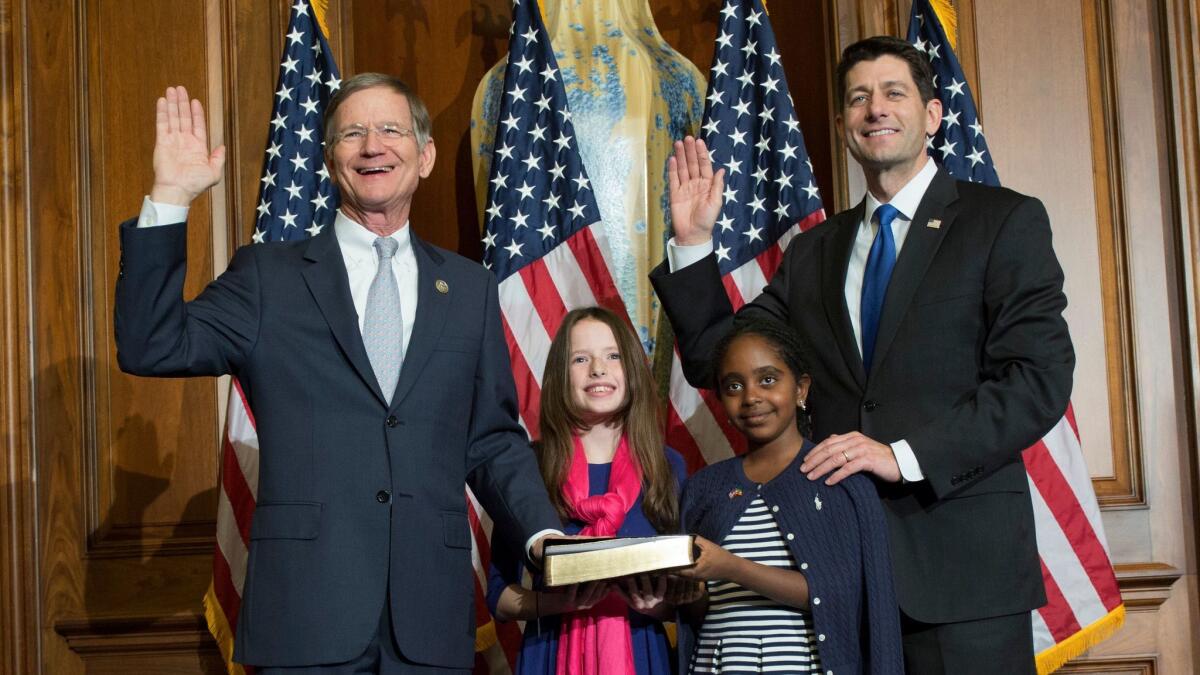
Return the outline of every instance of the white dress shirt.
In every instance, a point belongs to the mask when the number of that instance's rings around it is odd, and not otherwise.
[[[361,334],[369,289],[378,269],[379,257],[373,245],[377,235],[345,215],[339,209],[334,224],[334,231],[345,265],[352,298],[358,319],[358,326]],[[398,247],[392,260],[393,270],[399,288],[403,326],[402,345],[406,356],[415,320],[418,297],[418,272],[416,259],[412,246],[409,223],[389,236],[397,241]],[[146,196],[136,227],[147,227],[186,222],[189,207],[153,202]],[[536,533],[527,540],[525,551],[531,554],[533,545],[541,537],[548,534],[563,535],[560,530],[545,530]]]
[[[882,203],[868,191],[865,200],[864,216],[856,232],[845,279],[845,299],[860,357],[862,350],[861,317],[860,312],[862,288],[867,258],[878,228],[874,215]],[[933,160],[927,160],[923,168],[888,202],[900,212],[891,224],[896,245],[896,254],[898,259],[917,208],[937,172],[937,168]],[[667,254],[669,267],[672,272],[697,262],[713,252],[712,240],[689,246],[679,246],[673,237],[668,241]],[[891,446],[903,479],[909,482],[923,480],[924,476],[913,450],[906,440],[897,440]]]
[[[346,216],[339,209],[334,224],[335,234],[345,264],[349,286],[361,334],[369,289],[378,269],[379,257],[373,245],[377,235]],[[402,346],[406,354],[415,320],[418,295],[416,259],[412,249],[410,227],[406,224],[389,236],[399,244],[391,263],[400,294],[403,329]],[[190,207],[153,202],[146,196],[136,227],[146,227],[185,222]]]

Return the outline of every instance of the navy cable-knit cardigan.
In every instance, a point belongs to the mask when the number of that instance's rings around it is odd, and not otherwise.
[[[806,478],[799,468],[803,458],[814,446],[807,441],[795,459],[780,475],[760,486],[746,478],[738,456],[704,468],[689,478],[681,498],[681,518],[686,531],[720,543],[730,531],[758,492],[771,510],[796,562],[808,581],[813,628],[823,672],[837,675],[856,673],[903,674],[903,665],[899,611],[894,592],[886,526],[879,497],[871,480],[858,473],[831,487]],[[687,670],[698,627],[679,621],[680,673]]]

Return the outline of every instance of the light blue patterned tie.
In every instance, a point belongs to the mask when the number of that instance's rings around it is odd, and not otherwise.
[[[875,215],[879,228],[870,250],[865,268],[860,310],[863,364],[865,371],[869,373],[873,357],[879,322],[889,281],[896,259],[896,246],[891,224],[900,213],[892,204],[883,204],[876,210]]]
[[[364,344],[371,364],[385,399],[390,405],[397,383],[403,359],[403,329],[400,298],[397,281],[394,275],[392,261],[398,247],[398,241],[389,237],[380,237],[375,240],[374,246],[379,256],[378,270],[369,289],[362,332]]]

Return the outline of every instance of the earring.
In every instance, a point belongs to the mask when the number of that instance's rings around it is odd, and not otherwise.
[[[807,411],[806,404],[805,400],[801,399],[799,402],[799,408],[803,411]]]

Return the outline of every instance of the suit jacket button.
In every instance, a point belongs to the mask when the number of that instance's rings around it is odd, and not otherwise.
[[[400,423],[397,417],[393,415],[389,415],[385,421],[386,425],[390,428],[395,428]]]
[[[387,490],[380,490],[375,497],[377,501],[382,504],[386,504],[390,502],[391,498],[391,493]]]
[[[877,402],[873,400],[866,400],[863,405],[865,411],[870,412],[874,411],[878,406]]]

